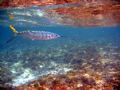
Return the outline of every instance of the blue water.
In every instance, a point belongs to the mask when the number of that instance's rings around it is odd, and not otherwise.
[[[20,15],[16,14],[14,10],[12,11],[8,11],[5,10],[1,11],[0,20],[0,63],[6,71],[3,74],[5,78],[11,78],[10,83],[14,86],[19,86],[17,85],[23,84],[31,80],[36,79],[36,76],[37,77],[49,74],[57,74],[64,73],[72,69],[74,69],[67,63],[71,63],[71,61],[69,57],[66,56],[70,54],[69,53],[74,55],[74,53],[79,51],[78,49],[80,49],[84,51],[84,48],[89,47],[87,46],[95,47],[98,51],[105,48],[110,47],[111,52],[119,52],[112,49],[111,50],[112,47],[120,49],[120,26],[102,27],[80,27],[63,25],[58,23],[58,25],[54,20],[52,21],[46,17],[40,16],[42,14],[38,14],[38,16],[32,15],[34,16],[21,15],[25,12],[20,13]],[[47,31],[59,34],[59,35],[64,36],[53,40],[43,41],[36,40],[34,41],[27,39],[23,37],[17,36],[14,39],[7,43],[6,42],[14,36],[14,33],[10,30],[9,26],[10,24],[14,25],[17,31],[24,31],[28,30],[33,31]],[[27,18],[31,21],[34,20],[36,21],[37,25],[30,22],[16,21],[17,20],[23,20]],[[9,20],[8,15],[8,14],[12,14],[11,13],[16,16],[14,20]],[[6,73],[10,73],[10,77],[8,77]],[[4,84],[9,81],[5,80],[3,78],[3,81],[7,81],[2,84]],[[105,50],[109,55],[109,50]],[[16,10],[16,12],[21,12],[18,10]],[[37,23],[41,23],[42,24],[39,24]],[[90,53],[94,53],[94,50],[93,52]]]
[[[111,27],[85,27],[87,28],[79,27],[62,26],[48,27],[41,27],[43,26],[34,27],[34,26],[29,28],[29,26],[25,28],[23,27],[24,28],[17,27],[15,28],[19,31],[24,31],[29,30],[34,31],[38,31],[42,30],[56,33],[62,36],[64,37],[62,37],[54,40],[46,41],[32,41],[28,39],[21,37],[15,37],[17,38],[9,43],[4,43],[8,40],[14,36],[14,34],[10,31],[9,26],[3,27],[5,26],[0,26],[1,27],[0,34],[1,34],[0,36],[1,40],[0,38],[0,44],[6,46],[6,48],[9,48],[11,46],[15,48],[17,49],[18,48],[22,45],[21,44],[27,45],[31,45],[29,44],[30,42],[32,46],[34,43],[39,44],[40,42],[40,46],[42,46],[45,44],[47,46],[46,44],[48,44],[48,46],[53,43],[57,43],[56,42],[60,44],[67,43],[66,39],[67,40],[70,41],[70,40],[77,43],[77,42],[79,43],[84,42],[82,43],[87,42],[88,42],[89,45],[89,42],[97,42],[95,43],[102,41],[100,42],[106,43],[107,43],[107,42],[115,45],[119,45],[120,43],[120,28],[119,26]],[[14,47],[14,46],[18,44],[19,42],[20,44],[20,45],[16,47]],[[25,43],[26,42],[28,43]],[[42,45],[41,44],[42,42]]]

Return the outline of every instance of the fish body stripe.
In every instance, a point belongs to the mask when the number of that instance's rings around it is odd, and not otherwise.
[[[36,40],[46,40],[55,39],[61,36],[59,35],[51,32],[43,31],[22,31],[24,32],[19,32],[18,35],[29,38],[29,39]]]

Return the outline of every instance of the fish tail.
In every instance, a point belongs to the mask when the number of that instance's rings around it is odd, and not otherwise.
[[[18,32],[13,26],[13,25],[8,26],[10,27],[10,29],[12,32],[17,34]]]

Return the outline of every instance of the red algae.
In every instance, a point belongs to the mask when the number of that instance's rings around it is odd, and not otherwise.
[[[84,73],[84,71],[70,71],[72,72],[68,72],[65,76],[63,75],[56,76],[51,77],[51,74],[49,77],[49,75],[39,80],[37,80],[33,82],[30,83],[30,84],[23,86],[18,87],[14,90],[118,90],[118,84],[119,86],[118,81],[120,84],[120,80],[117,79],[110,82],[103,79],[102,76],[96,73],[94,73],[94,76],[89,75],[89,71],[88,73]],[[118,75],[117,72],[116,75]],[[51,80],[49,79],[50,77],[51,79]],[[83,72],[82,74],[80,73]]]
[[[8,6],[13,7],[17,7],[21,6],[26,7],[26,6],[39,5],[37,6],[42,5],[47,5],[60,4],[69,3],[73,3],[80,2],[80,0],[3,0],[5,1],[1,2],[0,6],[6,7],[10,7]],[[6,4],[7,4],[7,5],[6,6]]]
[[[59,20],[58,21],[58,22],[69,25],[80,26],[112,26],[119,25],[120,21],[120,15],[117,13],[120,13],[120,5],[118,4],[101,4],[103,5],[99,4],[101,5],[92,5],[88,6],[74,7],[68,8],[70,7],[66,8],[62,8],[51,10],[48,11],[52,13],[54,13],[52,12],[60,14],[61,16],[62,17],[62,14],[63,16],[64,17]],[[70,22],[71,21],[73,22]]]

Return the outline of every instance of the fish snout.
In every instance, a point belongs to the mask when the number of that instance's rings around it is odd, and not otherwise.
[[[58,34],[56,34],[56,38],[62,37]]]

